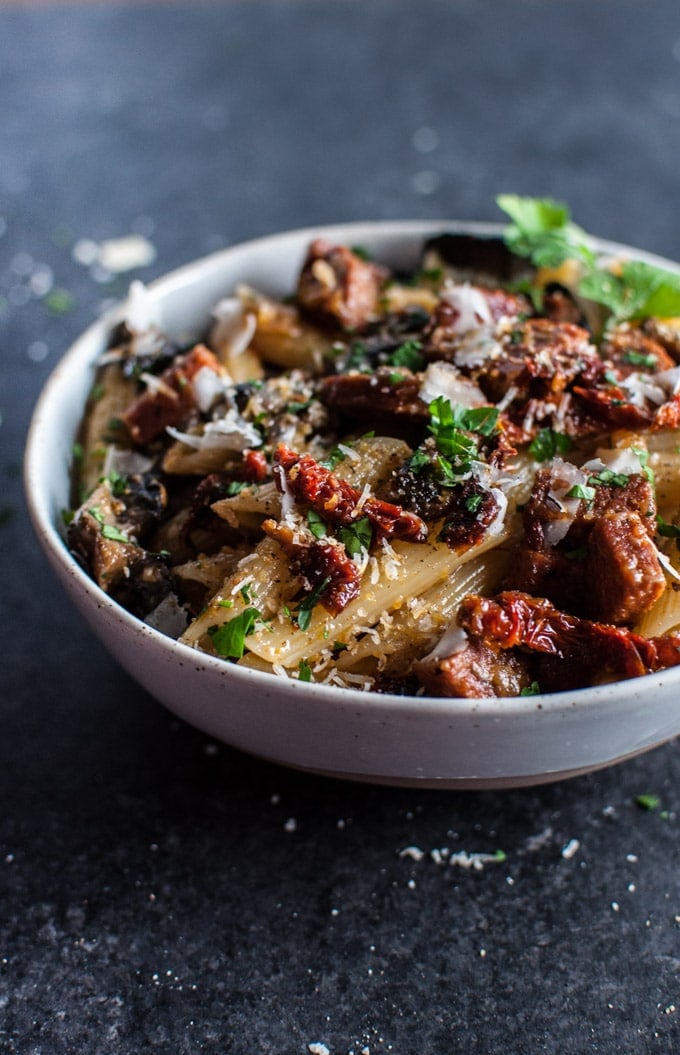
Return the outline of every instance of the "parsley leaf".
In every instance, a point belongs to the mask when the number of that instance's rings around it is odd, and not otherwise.
[[[304,659],[301,659],[298,666],[298,680],[304,682],[312,682],[312,669],[308,662]]]
[[[254,630],[257,620],[261,618],[259,610],[253,607],[247,607],[235,617],[220,625],[209,627],[208,632],[216,652],[223,658],[239,659],[243,656],[245,649],[245,640]]]
[[[453,472],[464,473],[469,471],[471,462],[479,457],[478,443],[474,436],[468,434],[472,432],[482,436],[490,436],[496,428],[499,415],[497,408],[490,406],[475,408],[466,408],[456,404],[452,405],[444,396],[439,396],[428,405],[431,417],[429,429],[434,438],[437,449],[450,463],[449,467]]]
[[[622,262],[619,275],[605,269],[595,270],[583,277],[579,285],[579,293],[583,296],[604,305],[611,313],[614,321],[638,320],[651,316],[667,317],[680,313],[680,276],[644,262],[631,260]]]
[[[472,512],[476,512],[479,508],[482,502],[482,495],[478,493],[467,496],[465,500],[465,506],[468,511]]]
[[[592,475],[588,478],[588,483],[594,486],[601,486],[624,487],[629,483],[629,477],[623,473],[617,473],[610,469],[605,468],[596,474]]]
[[[335,446],[329,453],[327,457],[319,461],[319,465],[332,471],[337,467],[337,465],[345,459],[346,454],[339,446]]]
[[[660,536],[668,538],[680,539],[680,527],[664,520],[664,518],[658,513],[656,518],[657,526],[657,532]]]
[[[657,358],[651,354],[640,353],[630,349],[623,354],[623,361],[632,365],[638,365],[652,369],[656,367],[657,363]]]
[[[101,530],[102,537],[109,540],[125,543],[130,543],[130,538],[114,524],[103,524]]]
[[[661,804],[660,797],[654,794],[640,794],[635,796],[635,803],[643,809],[652,812],[658,810]]]
[[[369,549],[372,541],[373,531],[371,523],[368,517],[363,517],[347,525],[340,527],[337,534],[339,539],[343,544],[349,557],[352,557],[360,555]]]
[[[537,681],[532,681],[529,685],[522,688],[519,695],[523,697],[537,695],[541,693],[540,687]]]
[[[307,513],[307,520],[308,526],[313,536],[317,539],[321,539],[327,535],[327,525],[323,517],[311,508]]]
[[[584,270],[578,285],[578,295],[606,307],[611,315],[610,323],[654,317],[668,317],[680,314],[680,275],[643,261],[627,260],[622,262],[616,272],[598,265],[597,255],[588,245],[588,235],[571,221],[567,206],[549,199],[527,198],[509,194],[496,197],[497,204],[513,221],[505,230],[505,242],[510,250],[520,256],[529,257],[536,267],[556,267],[570,259],[578,261]]]
[[[311,620],[313,610],[319,601],[319,599],[331,581],[331,576],[326,576],[302,602],[298,608],[297,617],[297,622],[299,629],[306,631],[309,627]]]
[[[648,464],[649,458],[649,453],[645,448],[641,448],[633,445],[630,450],[638,457],[642,473],[651,485],[654,486],[655,482],[654,472]]]
[[[505,193],[496,198],[497,205],[508,214],[513,222],[505,231],[505,240],[510,250],[520,256],[529,257],[537,267],[557,267],[566,260],[575,258],[589,266],[594,266],[596,254],[587,246],[587,234],[571,221],[568,206],[548,198],[531,198]]]
[[[408,340],[392,352],[389,358],[389,364],[396,367],[405,367],[413,372],[417,372],[423,368],[424,362],[421,352],[422,346],[421,342],[416,340]]]
[[[534,459],[539,462],[548,461],[569,451],[572,445],[571,438],[566,434],[547,428],[541,428],[530,444],[528,450]]]
[[[566,498],[577,498],[586,501],[587,503],[591,503],[595,500],[596,492],[595,487],[581,484],[575,484],[566,494]]]

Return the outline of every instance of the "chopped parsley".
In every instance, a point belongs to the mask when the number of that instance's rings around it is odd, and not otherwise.
[[[651,485],[654,486],[655,481],[653,469],[648,465],[649,459],[649,453],[646,449],[634,446],[630,449],[638,458],[642,473]]]
[[[308,662],[304,659],[301,659],[298,666],[298,680],[304,682],[312,682],[312,669]]]
[[[567,492],[566,497],[569,498],[575,498],[586,501],[587,503],[591,503],[595,500],[596,492],[595,487],[581,484],[576,484]]]
[[[339,446],[335,446],[329,453],[326,458],[319,461],[319,465],[332,471],[337,467],[337,465],[345,459],[346,453]]]
[[[130,543],[131,539],[114,524],[103,524],[101,531],[102,537],[108,540],[126,543]]]
[[[298,414],[303,412],[309,408],[313,404],[313,399],[309,397],[309,399],[297,401],[292,401],[287,404],[286,409],[287,413],[294,414]]]
[[[650,812],[657,811],[661,805],[661,801],[660,797],[654,794],[640,794],[635,796],[635,803],[643,809]]]
[[[120,497],[126,491],[128,484],[128,477],[114,470],[112,470],[108,475],[102,478],[102,482],[107,483],[112,494],[116,497]]]
[[[321,581],[307,597],[303,600],[298,609],[297,614],[297,623],[300,630],[305,631],[309,628],[313,610],[319,601],[321,596],[331,581],[331,576],[327,576]]]
[[[312,534],[316,539],[320,539],[326,536],[328,532],[326,521],[315,510],[311,509],[307,512],[307,524]]]
[[[657,359],[655,355],[636,352],[632,349],[625,352],[622,358],[628,364],[646,367],[652,369],[657,366]]]
[[[391,353],[388,360],[390,365],[396,367],[404,367],[413,372],[422,370],[424,363],[423,357],[421,353],[422,345],[420,341],[416,340],[408,340],[401,345]]]
[[[482,502],[482,495],[478,493],[467,496],[465,502],[465,506],[468,511],[472,512],[476,512],[479,508]]]
[[[356,340],[351,343],[349,352],[344,363],[344,369],[347,373],[351,370],[363,371],[364,372],[370,369],[370,364],[365,344],[361,341]]]
[[[465,408],[458,404],[453,405],[444,396],[439,396],[428,405],[431,417],[429,430],[434,438],[438,452],[448,461],[451,472],[460,475],[469,471],[471,462],[479,457],[478,441],[472,433],[485,437],[491,436],[496,429],[499,415],[497,408],[491,406],[475,408]]]
[[[373,533],[372,525],[368,517],[363,517],[347,525],[340,527],[337,533],[339,539],[343,544],[349,557],[358,556],[369,550],[372,541]]]
[[[617,473],[610,469],[606,468],[596,474],[590,476],[588,481],[590,485],[597,486],[624,487],[629,483],[629,476],[623,473]]]
[[[680,540],[680,527],[666,521],[664,519],[660,514],[657,514],[656,520],[657,524],[657,532],[660,536]]]
[[[226,487],[226,493],[227,497],[233,497],[239,494],[247,485],[245,482],[233,480],[228,483]]]
[[[540,694],[541,690],[539,685],[537,681],[532,681],[530,684],[522,688],[520,692],[520,696],[524,697],[536,695]]]
[[[261,613],[255,607],[248,607],[231,619],[220,625],[211,626],[208,630],[214,649],[222,658],[239,659],[244,655],[246,638],[252,633],[255,628],[257,621],[261,619]]]
[[[541,428],[530,444],[528,450],[535,461],[542,462],[548,461],[569,451],[572,445],[571,438],[566,434],[547,428]]]

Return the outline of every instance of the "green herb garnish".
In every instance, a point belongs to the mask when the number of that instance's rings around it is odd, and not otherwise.
[[[337,465],[345,459],[346,453],[339,446],[335,446],[325,458],[319,461],[319,465],[332,471],[337,467]]]
[[[589,477],[588,483],[594,486],[626,487],[629,482],[629,477],[625,474],[621,473],[617,473],[610,469],[606,468],[601,471]]]
[[[579,261],[583,271],[577,287],[578,294],[607,308],[614,323],[626,320],[638,320],[649,317],[666,317],[680,314],[680,276],[645,262],[630,260],[622,261],[616,273],[599,265],[596,253],[589,247],[587,234],[571,221],[567,206],[549,199],[526,198],[515,195],[501,195],[496,200],[498,205],[512,220],[505,233],[506,244],[514,253],[531,259],[535,266],[553,268],[569,260]]]
[[[629,364],[641,366],[653,369],[657,364],[657,360],[655,356],[651,354],[640,353],[633,350],[629,350],[624,353],[622,360]]]
[[[539,685],[537,681],[532,681],[529,685],[522,688],[520,692],[520,696],[525,697],[540,694],[541,690]]]
[[[635,796],[635,803],[643,809],[652,812],[658,810],[661,804],[661,800],[660,797],[654,794],[640,794]]]
[[[368,517],[363,517],[347,525],[340,527],[337,533],[339,539],[345,547],[348,556],[352,557],[360,555],[369,550],[371,544],[373,533],[372,525]]]
[[[591,503],[595,500],[596,492],[595,487],[581,484],[576,484],[567,492],[566,497],[569,498],[575,498],[586,501],[587,503]]]
[[[307,514],[307,520],[308,526],[312,534],[316,539],[320,539],[326,536],[328,531],[326,522],[315,510],[310,509]]]
[[[253,607],[247,607],[239,614],[225,623],[208,628],[208,633],[217,654],[224,658],[239,659],[244,655],[246,638],[253,632],[257,622],[261,617],[259,610]]]
[[[649,453],[646,449],[634,446],[630,450],[638,457],[640,464],[642,473],[648,481],[653,487],[655,482],[654,473],[650,466],[648,465],[649,457]]]
[[[130,543],[131,539],[114,524],[103,524],[101,531],[102,537],[108,540],[126,543]]]
[[[317,586],[302,602],[298,608],[297,617],[297,622],[299,629],[306,631],[309,627],[311,620],[313,609],[317,604],[321,596],[331,581],[331,576],[326,576]]]
[[[575,258],[591,267],[595,265],[595,254],[587,245],[587,234],[571,221],[567,206],[551,199],[530,198],[509,194],[496,197],[497,205],[508,214],[513,222],[505,231],[505,240],[510,250],[520,256],[529,257],[537,267],[555,268],[566,260]]]
[[[442,455],[455,460],[470,460],[478,454],[477,441],[466,433],[476,433],[482,436],[490,436],[495,430],[499,415],[497,408],[493,407],[465,408],[457,404],[452,405],[444,396],[439,396],[428,405],[431,418],[429,430],[434,437],[437,448]]]
[[[421,342],[417,340],[409,340],[400,345],[389,357],[389,364],[396,367],[405,367],[413,372],[417,372],[423,368],[424,362],[421,352],[422,346]]]
[[[298,666],[298,680],[304,682],[312,682],[312,669],[308,662],[304,659],[301,659]]]
[[[680,527],[664,520],[664,518],[658,513],[656,518],[657,526],[657,533],[663,537],[676,539],[680,539]]]
[[[562,455],[568,452],[572,445],[571,438],[566,434],[547,428],[541,428],[529,445],[528,451],[536,461],[543,462],[551,460],[558,455]]]

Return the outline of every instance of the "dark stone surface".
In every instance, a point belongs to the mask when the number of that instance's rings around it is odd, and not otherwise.
[[[620,0],[352,2],[255,0],[225,5],[0,11],[0,439],[3,664],[0,669],[0,1051],[22,1055],[128,1055],[139,1052],[304,1055],[316,1041],[335,1055],[385,1055],[669,1053],[680,1051],[678,836],[680,752],[676,742],[609,771],[541,789],[467,794],[361,787],[289,772],[216,745],[175,720],[120,671],[65,601],[31,535],[21,497],[20,464],[27,422],[41,384],[69,342],[131,278],[100,285],[70,254],[74,241],[144,231],[157,248],[157,261],[138,275],[146,279],[221,245],[277,229],[351,218],[459,216],[495,219],[494,194],[506,190],[562,197],[587,229],[672,256],[680,254],[680,12],[674,0]],[[435,863],[430,850],[505,851],[508,860],[477,872]],[[56,315],[38,292],[42,263],[75,299],[71,311]],[[640,792],[659,795],[663,809],[647,813],[634,802]],[[399,855],[409,845],[425,851],[422,861]],[[573,857],[561,852],[575,838]]]

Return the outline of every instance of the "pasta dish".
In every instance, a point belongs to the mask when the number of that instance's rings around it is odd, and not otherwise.
[[[134,282],[123,319],[99,359],[73,457],[73,508],[65,515],[69,549],[101,588],[134,615],[185,644],[233,663],[285,678],[383,692],[476,698],[529,695],[630,678],[680,664],[680,276],[638,260],[604,257],[557,202],[505,195],[498,200],[510,219],[504,239],[445,233],[426,242],[417,271],[402,275],[357,247],[312,240],[294,289],[282,298],[244,284],[225,292],[205,333],[184,344],[162,332],[144,286]]]

